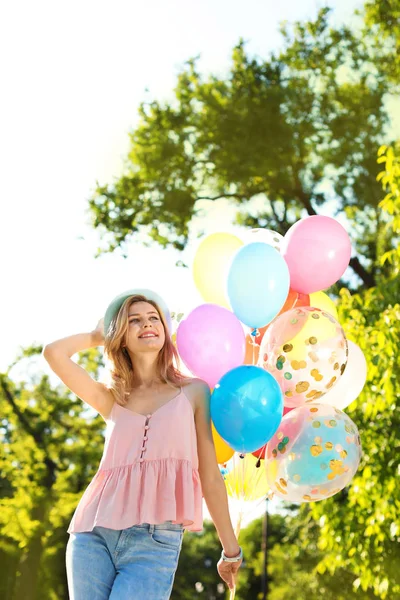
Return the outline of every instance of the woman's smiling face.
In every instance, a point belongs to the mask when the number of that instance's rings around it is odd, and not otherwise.
[[[165,339],[165,334],[164,327],[159,314],[154,306],[147,302],[142,301],[133,303],[129,308],[128,315],[128,326],[126,342],[127,347],[133,352],[157,351],[161,350],[164,345]]]

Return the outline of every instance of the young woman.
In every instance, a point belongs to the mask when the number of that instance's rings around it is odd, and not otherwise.
[[[229,513],[226,489],[217,463],[211,428],[210,411],[210,389],[204,381],[185,377],[177,368],[178,354],[171,340],[169,311],[162,299],[148,289],[145,297],[139,290],[129,290],[113,300],[94,331],[70,336],[46,345],[43,354],[52,369],[71,391],[101,414],[107,425],[103,455],[97,472],[82,496],[68,528],[69,538],[66,553],[67,576],[70,600],[128,600],[145,597],[151,600],[166,600],[170,598],[185,530],[202,531],[202,496],[205,500],[223,548],[217,567],[220,576],[232,590],[243,555],[234,533]],[[112,365],[110,386],[94,381],[84,369],[71,360],[72,355],[82,350],[102,345]]]

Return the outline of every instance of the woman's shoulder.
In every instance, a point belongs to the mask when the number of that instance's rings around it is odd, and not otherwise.
[[[204,405],[205,401],[210,398],[210,389],[207,383],[199,378],[187,378],[182,384],[186,395],[191,402],[195,410],[200,406]]]
[[[185,389],[185,390],[190,389],[201,391],[206,391],[210,392],[210,388],[208,384],[204,380],[197,378],[185,378],[182,383],[182,387],[186,388]]]

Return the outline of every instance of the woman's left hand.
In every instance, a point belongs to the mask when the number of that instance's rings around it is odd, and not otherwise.
[[[242,563],[242,560],[235,562],[226,562],[221,558],[217,565],[218,572],[220,576],[227,584],[231,591],[236,585],[237,573]]]

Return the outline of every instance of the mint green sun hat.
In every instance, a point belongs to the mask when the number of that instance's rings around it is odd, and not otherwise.
[[[172,321],[169,309],[162,297],[152,290],[143,288],[135,288],[120,294],[113,299],[107,309],[104,318],[104,335],[106,336],[112,320],[118,313],[126,299],[134,295],[142,295],[151,300],[157,303],[162,313],[170,333],[172,332]]]

